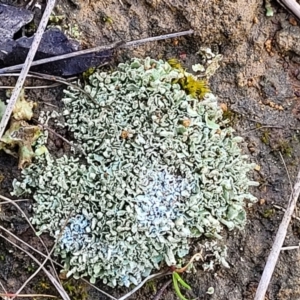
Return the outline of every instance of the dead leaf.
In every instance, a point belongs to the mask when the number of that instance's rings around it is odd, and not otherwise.
[[[33,101],[29,101],[25,100],[24,91],[25,90],[22,90],[18,99],[18,100],[15,105],[13,111],[13,118],[17,120],[31,120],[31,119],[33,115],[33,108],[35,107],[35,103]]]
[[[33,151],[32,146],[37,139],[41,134],[41,130],[39,126],[30,125],[25,121],[21,121],[13,119],[8,130],[5,133],[0,142],[0,150],[2,149],[7,153],[16,157],[19,157],[19,162],[18,166],[21,170],[31,163],[32,159],[35,155]]]

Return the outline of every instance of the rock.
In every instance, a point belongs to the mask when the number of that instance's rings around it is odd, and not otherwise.
[[[25,9],[7,5],[1,4],[0,5],[0,25],[1,23],[0,32],[0,41],[12,40],[15,33],[19,31],[22,27],[30,22],[33,18],[33,14],[32,12]]]
[[[109,60],[112,56],[112,51],[101,51],[103,52],[94,53],[49,63],[31,68],[32,71],[61,76],[69,76],[81,73],[90,68],[91,67],[95,67]],[[44,33],[34,60],[70,53],[79,50],[79,43],[73,40],[69,40],[63,32],[56,28],[51,28]],[[34,37],[23,37],[15,41],[13,40],[8,40],[0,45],[0,68],[20,64],[24,62]]]
[[[298,26],[294,26],[290,25],[277,32],[276,36],[276,40],[279,47],[282,52],[287,52],[291,51],[298,55],[300,55],[300,29]]]

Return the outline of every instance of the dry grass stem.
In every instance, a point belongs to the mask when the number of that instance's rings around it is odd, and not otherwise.
[[[109,45],[99,46],[89,49],[82,50],[70,53],[52,57],[38,60],[32,62],[30,66],[35,66],[61,60],[79,56],[86,54],[98,52],[106,50],[111,50],[116,49],[119,47],[130,47],[135,46],[149,42],[163,40],[171,38],[175,38],[181,36],[192,34],[194,31],[190,29],[190,30],[163,35],[136,40],[127,42],[119,41],[113,43]],[[19,70],[25,65],[23,64],[17,65],[0,69],[1,74],[14,71]]]
[[[37,50],[46,27],[51,13],[55,5],[56,0],[48,0],[46,7],[39,25],[35,35],[26,59],[21,71],[20,76],[19,76],[15,87],[13,91],[3,116],[0,123],[0,140],[3,135],[12,113],[14,107],[18,99],[26,78],[28,72]]]
[[[183,267],[178,269],[175,269],[175,272],[180,273],[182,273],[186,271],[188,267],[192,264],[194,260],[197,260],[201,259],[203,261],[202,253],[200,252],[198,253],[197,253],[194,255],[192,257],[188,263]]]
[[[37,297],[48,298],[57,298],[56,296],[43,294],[18,294],[18,295],[10,293],[3,293],[1,294],[0,292],[0,297],[7,297],[5,298],[10,297],[8,298],[13,297],[26,297],[26,298],[28,297],[33,298]]]
[[[285,212],[287,210],[282,207],[277,205],[273,205],[273,207],[280,210]],[[300,221],[300,218],[296,216],[295,215],[294,213],[292,216],[292,218],[293,218],[299,221]]]
[[[67,294],[61,285],[55,278],[52,274],[45,269],[45,267],[40,268],[43,270],[57,290],[61,296],[63,300],[70,300],[69,296]],[[14,246],[19,249],[25,253],[39,265],[41,265],[41,264],[31,253],[19,246],[15,243],[2,234],[0,234],[0,238],[1,237],[10,243]],[[3,229],[3,228],[4,227],[0,228]]]
[[[7,292],[7,291],[1,281],[0,280],[0,285],[2,289],[6,294]]]
[[[299,249],[300,246],[299,245],[297,246],[291,246],[283,247],[282,246],[281,251],[290,250]]]
[[[142,287],[147,281],[162,277],[167,275],[171,275],[173,273],[171,272],[158,272],[160,273],[153,274],[149,276],[146,278],[132,290],[131,291],[120,298],[117,299],[115,298],[113,299],[117,300],[124,300],[129,298],[130,297]]]
[[[290,176],[289,172],[286,165],[285,161],[281,152],[279,151],[280,156],[283,164],[285,168],[288,178],[290,186],[291,192],[292,194],[293,190],[293,187]]]
[[[52,269],[55,273],[56,272],[55,268],[53,264],[54,264],[62,268],[63,268],[63,266],[54,260],[50,258],[49,257],[49,253],[43,241],[40,237],[38,237],[43,244],[48,254],[48,256],[41,252],[36,249],[29,244],[19,238],[8,230],[2,226],[0,224],[0,229],[1,229],[5,232],[10,235],[15,239],[35,252],[40,255],[44,258],[49,260],[52,264]],[[12,203],[16,201],[17,200],[12,200],[3,196],[0,195],[0,199],[7,199],[6,203],[10,203],[15,205],[21,212],[24,216],[29,224],[32,228],[36,235],[36,232],[32,226],[32,225],[25,214],[16,204]],[[86,280],[82,278],[81,280],[88,284],[111,299],[118,300],[104,291],[98,288]],[[59,280],[57,273],[56,274],[57,280]],[[28,200],[26,199],[20,199],[23,200]],[[3,202],[0,203],[1,205]]]
[[[34,120],[36,123],[44,129],[47,130],[65,142],[72,147],[73,147],[86,156],[87,155],[83,149],[78,145],[72,143],[66,139],[66,138],[59,134],[49,127],[36,121],[37,120]]]
[[[277,2],[284,6],[286,8],[291,12],[299,19],[300,19],[300,5],[294,0],[277,0]]]
[[[156,294],[154,298],[152,299],[155,300],[159,300],[161,297],[163,293],[166,289],[172,282],[172,280],[168,280],[160,289]]]
[[[24,212],[15,202],[15,200],[12,200],[8,198],[1,195],[0,194],[0,199],[4,200],[4,201],[8,202],[18,209],[29,225],[36,236],[38,236],[38,238],[43,246],[47,254],[49,254],[48,249],[41,237],[37,235],[37,234],[33,226],[28,218]],[[11,232],[5,229],[1,226],[8,234],[12,234]],[[56,272],[56,277],[59,281],[59,277],[57,273]],[[55,269],[53,263],[52,265],[52,261],[51,263],[53,268]],[[23,200],[28,200],[26,199],[20,199]],[[2,203],[2,202],[0,203],[1,205]],[[29,244],[28,246],[30,247]]]
[[[287,230],[295,208],[300,192],[300,170],[299,170],[295,184],[293,188],[293,192],[291,193],[287,207],[281,223],[278,230],[270,253],[268,258],[258,287],[256,293],[254,300],[264,300],[266,292],[274,271],[281,249],[286,236]]]
[[[56,87],[62,85],[59,83],[53,83],[55,84],[48,85],[32,86],[24,86],[23,89],[40,89],[51,88]],[[15,87],[13,86],[0,86],[0,89],[12,89]]]
[[[29,74],[27,74],[27,77],[29,77],[44,80],[52,81],[69,86],[70,86],[73,88],[78,90],[88,97],[94,104],[98,106],[99,104],[92,98],[90,94],[89,94],[84,90],[82,88],[75,84],[73,84],[67,80],[61,77],[50,75],[44,74],[42,73],[32,72]],[[4,77],[9,76],[9,77],[14,76],[18,76],[21,74],[19,73],[7,73],[3,74],[0,74],[0,77]],[[102,65],[98,67],[101,67],[105,65],[105,64]]]
[[[4,201],[0,202],[0,205],[9,204],[11,204],[11,201],[16,202],[23,202],[32,201],[29,199],[18,199],[16,200]],[[2,197],[0,194],[0,199]]]

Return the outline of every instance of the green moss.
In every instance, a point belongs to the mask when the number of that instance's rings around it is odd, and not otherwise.
[[[262,133],[261,138],[261,140],[264,144],[269,145],[270,139],[270,132],[267,128],[266,130],[262,130],[261,135]]]
[[[263,217],[268,219],[274,216],[275,212],[275,210],[273,209],[266,209],[265,211],[264,209],[263,216]]]
[[[229,108],[228,108],[224,111],[223,112],[223,120],[226,120],[227,121],[229,125],[233,126],[236,123],[238,116],[234,111]]]
[[[43,278],[36,284],[35,289],[35,291],[39,293],[46,293],[50,288],[50,283],[44,278]]]
[[[291,157],[292,155],[293,149],[290,142],[287,140],[279,140],[277,147],[278,151],[280,151],[284,156]]]
[[[64,285],[63,286],[66,291],[72,300],[84,300],[88,299],[87,286],[82,282],[76,281],[75,279],[71,279],[62,284]]]
[[[149,289],[148,290],[154,293],[158,292],[157,291],[157,289],[156,282],[152,280],[151,280],[147,282],[145,286]]]
[[[34,263],[29,263],[29,264],[25,266],[25,270],[29,273],[33,273],[36,269],[36,267]]]

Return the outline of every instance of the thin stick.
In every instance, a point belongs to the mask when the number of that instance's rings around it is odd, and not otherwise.
[[[160,289],[156,294],[154,298],[152,299],[155,300],[159,300],[161,297],[166,288],[171,284],[172,280],[170,280],[166,282]]]
[[[32,86],[24,86],[23,89],[43,89],[56,87],[62,85],[59,83],[55,83],[50,85]],[[12,89],[16,86],[0,86],[0,89]]]
[[[67,299],[70,300],[69,296],[67,295],[65,291],[57,281],[52,275],[52,274],[45,269],[45,267],[42,267],[42,269],[45,273],[56,288],[59,293],[62,297],[63,299]],[[41,264],[32,254],[16,244],[6,237],[4,235],[0,234],[0,236],[17,248],[24,252],[30,257],[39,265]]]
[[[2,293],[4,294],[0,294],[1,297],[36,297],[53,298],[57,298],[56,296],[44,294],[18,294],[18,295],[10,293]]]
[[[77,51],[66,54],[51,57],[38,60],[32,62],[31,67],[57,61],[79,56],[91,53],[115,49],[119,47],[119,46],[124,43],[119,41],[108,45],[102,46],[98,46],[93,48]],[[3,74],[9,72],[20,70],[23,66],[25,64],[19,64],[13,66],[7,67],[0,69],[0,74]]]
[[[299,245],[297,246],[291,246],[283,247],[282,246],[281,251],[290,250],[299,249]]]
[[[19,295],[19,294],[30,281],[36,276],[45,265],[47,261],[48,261],[52,254],[55,248],[56,244],[55,243],[48,255],[40,265],[36,271],[27,279],[15,294],[16,295],[12,297],[12,300]]]
[[[66,54],[52,57],[38,60],[32,62],[31,66],[35,66],[47,63],[79,56],[81,55],[108,50],[112,50],[121,47],[121,48],[135,46],[145,43],[172,38],[192,34],[194,30],[188,30],[186,31],[180,32],[163,35],[137,40],[131,41],[125,43],[121,41],[115,42],[109,45],[102,46],[98,46],[93,48],[82,50]],[[4,73],[19,70],[24,65],[22,64],[17,65],[0,69],[0,74]]]
[[[289,172],[287,168],[286,164],[281,152],[279,151],[280,156],[286,171],[288,178],[291,190],[291,194],[293,192],[293,188]]]
[[[79,151],[86,156],[87,155],[85,151],[84,150],[83,148],[78,145],[76,145],[72,143],[65,138],[61,135],[56,132],[52,129],[47,126],[40,123],[33,119],[33,121],[35,121],[39,126],[43,127],[43,129],[47,130],[53,134],[54,135],[58,137],[66,143],[72,147],[73,147]]]
[[[68,82],[73,81],[78,79],[78,77],[72,76],[74,77],[64,78],[60,77],[37,72],[32,72],[30,71],[27,75],[26,77],[29,78],[35,78],[52,81],[58,81],[55,79],[60,79],[64,81],[64,82],[66,81]],[[13,73],[0,73],[0,77],[18,77],[20,74],[20,72],[17,72]],[[105,65],[104,63],[103,65]]]
[[[193,33],[194,32],[191,28],[190,30],[179,32],[163,35],[141,39],[128,42],[127,42],[119,47],[121,48],[125,48],[129,47],[136,46],[149,42],[163,40],[171,38],[175,38],[180,36],[189,35]]]
[[[173,273],[171,272],[158,272],[160,273],[153,274],[144,279],[143,281],[132,290],[128,293],[120,298],[117,299],[120,300],[124,300],[128,298],[134,294],[136,292],[148,281],[152,279],[155,279],[166,275],[170,275]]]
[[[45,258],[48,256],[33,247],[29,244],[19,238],[11,232],[2,226],[0,224],[0,229],[1,229],[18,241],[40,255]],[[89,284],[100,292],[107,296],[108,297],[114,300],[119,300],[114,297],[110,295],[104,291],[98,288],[91,284],[86,280],[82,278],[81,280],[82,280],[88,284]],[[63,266],[57,262],[52,259],[51,260],[52,262],[57,265],[63,268]],[[3,237],[4,236],[0,234],[0,236],[1,236]]]
[[[54,105],[50,103],[43,101],[39,101],[42,103],[47,106],[53,107],[54,108],[58,108],[58,106],[56,105]]]
[[[26,280],[16,293],[17,296],[31,280],[37,275],[44,266],[45,265],[47,261],[51,259],[51,256],[54,251],[58,241],[62,235],[69,220],[69,217],[68,217],[63,226],[62,229],[59,234],[56,241],[53,246],[51,250],[48,254],[46,258],[44,260],[42,264],[40,264],[39,268]],[[66,298],[62,298],[67,300],[70,298],[68,297]],[[11,299],[13,300],[15,297],[15,296]],[[51,262],[52,266],[54,265]],[[56,271],[55,274],[57,275]]]
[[[22,209],[15,203],[17,201],[14,201],[9,198],[5,197],[1,195],[0,194],[0,199],[4,200],[8,202],[12,205],[16,207],[21,213],[22,215],[25,219],[31,228],[34,233],[38,238],[43,246],[47,254],[49,254],[48,248],[46,246],[44,242],[40,236],[38,236],[34,228],[30,221]],[[59,279],[59,277],[57,273],[56,274],[57,279]],[[9,233],[11,233],[8,230],[6,231]],[[54,268],[54,265],[51,266]],[[0,203],[1,205],[2,203],[2,202]],[[21,200],[23,200],[22,198]]]
[[[36,33],[29,51],[21,72],[6,109],[0,123],[0,140],[2,137],[9,120],[14,107],[19,97],[19,95],[23,86],[28,72],[35,55],[48,22],[51,13],[55,5],[55,0],[48,0],[48,2]]]
[[[264,300],[265,295],[269,284],[282,247],[284,241],[286,236],[287,230],[293,214],[296,204],[298,198],[300,193],[300,170],[299,172],[293,190],[290,196],[288,206],[286,210],[283,218],[276,235],[275,240],[268,258],[258,287],[256,293],[254,300]]]
[[[285,211],[287,210],[285,209],[284,208],[277,205],[274,205],[272,206],[280,210]],[[300,218],[298,217],[293,214],[292,217],[293,218],[299,221],[300,221]]]
[[[114,297],[102,290],[97,287],[89,282],[89,281],[83,278],[81,278],[81,280],[92,287],[98,291],[102,293],[111,299],[115,300],[119,300],[118,299]]]
[[[4,292],[7,293],[6,289],[5,288],[1,281],[0,280],[0,285]]]
[[[0,202],[0,205],[7,204],[11,204],[11,201],[16,202],[26,202],[24,201],[28,202],[26,201],[32,201],[29,199],[16,199],[18,200],[13,200]]]
[[[27,74],[27,77],[30,77],[45,80],[54,81],[71,87],[78,90],[87,96],[94,104],[98,106],[100,104],[92,98],[90,94],[87,93],[87,92],[77,85],[73,84],[69,82],[65,79],[60,77],[46,74],[34,72],[31,72],[31,74]],[[4,74],[0,74],[0,77],[5,76],[18,76],[21,74],[19,73],[6,73]],[[106,65],[104,64],[99,67]]]
[[[277,0],[277,2],[278,2],[293,13],[300,21],[300,5],[294,0]]]

